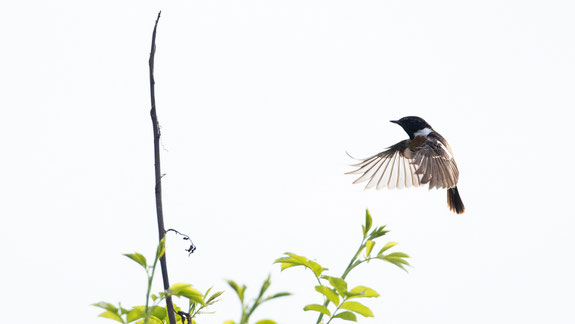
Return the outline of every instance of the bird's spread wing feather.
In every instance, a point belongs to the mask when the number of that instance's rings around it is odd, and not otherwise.
[[[416,166],[412,163],[411,159],[405,156],[405,151],[409,146],[409,140],[404,140],[390,147],[386,150],[373,156],[369,157],[354,165],[357,169],[346,174],[362,174],[359,178],[354,181],[354,184],[368,181],[365,187],[366,189],[373,188],[379,189],[384,188],[402,188],[406,187],[419,186],[421,177],[416,172]]]
[[[417,166],[416,174],[421,175],[421,184],[425,184],[429,183],[429,188],[450,188],[455,187],[458,181],[459,172],[450,148],[446,140],[440,135],[436,133],[432,133],[421,147],[416,152],[413,158],[412,163]]]
[[[364,189],[398,188],[415,187],[429,183],[429,188],[451,188],[456,186],[459,173],[449,146],[443,137],[437,133],[433,133],[417,147],[412,147],[409,140],[402,141],[390,147],[386,150],[363,160],[353,166],[358,168],[346,174],[362,174],[359,178],[355,180],[353,184],[368,181]]]

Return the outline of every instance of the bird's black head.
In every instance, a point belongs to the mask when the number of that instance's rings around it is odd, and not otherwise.
[[[390,122],[400,125],[406,132],[410,137],[410,139],[413,139],[415,135],[413,134],[428,127],[432,131],[432,127],[423,119],[419,117],[415,116],[407,116],[409,117],[404,117],[398,120],[393,120]]]

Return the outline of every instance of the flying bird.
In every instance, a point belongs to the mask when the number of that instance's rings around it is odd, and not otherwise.
[[[385,187],[392,188],[414,187],[429,184],[429,189],[436,188],[447,188],[447,202],[450,210],[458,214],[464,213],[465,208],[457,188],[459,173],[452,151],[446,139],[434,130],[424,119],[414,116],[408,116],[391,122],[400,125],[410,137],[389,147],[384,151],[365,159],[353,166],[358,168],[345,174],[362,174],[353,184],[368,181],[365,189],[373,188],[380,189]]]

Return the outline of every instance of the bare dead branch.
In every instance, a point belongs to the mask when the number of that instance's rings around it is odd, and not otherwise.
[[[156,37],[157,26],[161,15],[161,10],[158,14],[153,31],[151,49],[149,60],[149,74],[150,84],[151,106],[151,110],[150,112],[153,126],[154,140],[155,179],[156,181],[155,189],[156,205],[159,239],[161,241],[165,235],[162,200],[161,189],[161,179],[162,177],[160,163],[160,145],[159,145],[161,134],[159,128],[157,116],[156,112],[155,93],[154,66],[154,62],[156,47],[155,41]],[[166,256],[165,252],[160,260],[161,269],[164,289],[168,290],[170,286],[168,276]],[[170,323],[176,323],[176,318],[171,297],[168,293],[166,296],[166,304]]]

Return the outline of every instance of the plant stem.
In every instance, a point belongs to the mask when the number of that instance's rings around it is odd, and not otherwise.
[[[160,241],[165,237],[165,230],[163,216],[163,211],[161,189],[161,179],[160,154],[160,148],[159,141],[161,135],[159,129],[156,111],[155,96],[154,61],[156,47],[155,43],[157,26],[161,14],[161,10],[158,14],[153,31],[151,49],[149,60],[149,75],[150,83],[151,109],[150,113],[153,125],[154,139],[155,178],[156,183],[155,188],[156,204],[158,228]],[[166,253],[164,253],[160,259],[164,290],[168,290],[170,286],[169,283],[167,268]],[[170,295],[166,295],[166,303],[168,315],[170,323],[175,324],[176,322],[175,314],[172,300]]]
[[[338,306],[336,308],[333,313],[333,314],[330,318],[326,324],[329,324],[332,320],[336,314],[340,307],[347,299],[343,299],[341,304]]]
[[[149,315],[149,302],[152,285],[152,283],[156,268],[158,259],[156,258],[155,257],[154,263],[152,267],[152,271],[151,274],[148,274],[148,284],[146,296],[145,314],[146,316],[144,320],[144,324],[148,323]]]
[[[346,269],[342,275],[341,279],[345,279],[346,277],[349,273],[355,266],[353,265],[357,259],[362,250],[365,248],[365,243],[366,245],[365,239],[363,239],[361,244],[354,256],[351,260]]]
[[[262,298],[261,294],[255,301],[254,303],[246,315],[245,321],[246,319],[246,324],[247,324],[247,321],[255,310],[259,305],[261,302],[261,296]]]
[[[351,270],[355,267],[354,264],[361,252],[365,247],[366,241],[365,237],[361,242],[360,246],[348,265],[346,269],[343,273],[341,277],[344,280]],[[319,324],[324,314],[322,313],[321,312],[315,324]],[[329,300],[325,300],[323,307],[327,307],[329,303]],[[331,321],[331,317],[328,322]]]
[[[247,305],[245,305],[244,300],[243,298],[240,298],[242,312],[241,314],[240,323],[238,324],[247,324],[247,320],[248,318],[246,313]]]

